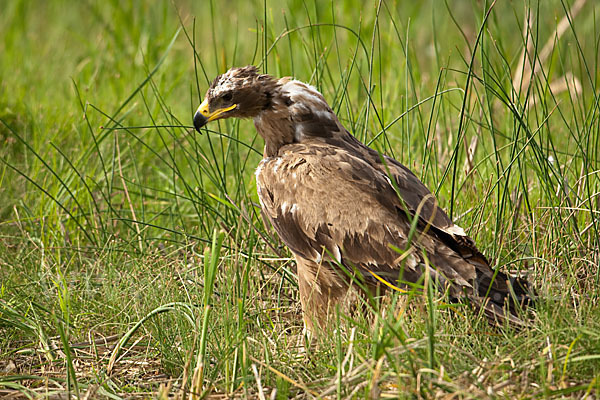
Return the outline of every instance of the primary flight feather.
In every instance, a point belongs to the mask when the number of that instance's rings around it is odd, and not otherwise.
[[[363,291],[378,293],[390,286],[422,282],[426,269],[438,289],[454,299],[468,298],[494,322],[507,320],[515,325],[523,325],[516,312],[519,304],[529,301],[527,282],[493,270],[485,256],[479,252],[472,239],[439,208],[433,195],[411,171],[399,162],[364,145],[344,128],[322,95],[312,86],[290,78],[277,78],[261,73],[253,66],[232,69],[216,77],[194,117],[194,127],[199,130],[210,121],[228,117],[253,118],[255,126],[265,143],[263,158],[256,171],[257,190],[262,210],[284,243],[290,248],[296,259],[300,297],[306,325],[313,333],[316,322],[321,328],[325,325],[329,311],[344,298],[357,278]],[[417,224],[411,236],[411,224],[415,217]]]

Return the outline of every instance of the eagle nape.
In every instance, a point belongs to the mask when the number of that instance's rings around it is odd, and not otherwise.
[[[295,257],[303,317],[306,327],[315,334],[327,325],[329,310],[355,296],[348,296],[350,290],[357,291],[356,284],[341,270],[340,265],[361,275],[362,294],[382,293],[389,286],[397,285],[399,278],[413,283],[420,282],[426,273],[436,282],[445,282],[438,288],[452,299],[469,301],[482,311],[492,324],[502,325],[506,322],[516,327],[528,326],[521,309],[532,305],[533,289],[528,282],[495,270],[473,241],[439,206],[433,195],[409,169],[393,158],[382,155],[362,143],[346,130],[321,93],[312,86],[289,77],[279,78],[260,73],[254,65],[232,69],[216,77],[194,117],[194,127],[198,130],[212,120],[231,117],[253,118],[255,127],[264,141],[263,159],[256,169],[257,192],[263,214]],[[410,234],[417,217],[417,234]],[[393,249],[409,249],[401,256]],[[381,278],[390,285],[382,284]]]

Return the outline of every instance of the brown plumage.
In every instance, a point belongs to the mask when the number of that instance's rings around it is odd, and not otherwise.
[[[262,210],[282,240],[291,250],[297,261],[300,297],[307,327],[314,331],[314,321],[323,327],[330,309],[347,295],[354,276],[366,291],[386,290],[381,279],[393,285],[422,282],[426,269],[438,289],[447,292],[451,299],[468,298],[494,322],[507,320],[516,325],[523,325],[516,313],[519,303],[529,302],[527,282],[494,271],[471,239],[439,208],[433,195],[410,170],[392,158],[382,155],[361,143],[344,128],[321,94],[313,86],[288,78],[278,79],[258,72],[253,65],[230,70],[213,81],[202,104],[194,116],[194,125],[198,130],[212,120],[231,117],[252,118],[265,143],[264,156],[256,171],[257,188]],[[414,235],[408,238],[413,218],[419,218]]]

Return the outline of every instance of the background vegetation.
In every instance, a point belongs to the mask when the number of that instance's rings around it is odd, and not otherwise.
[[[595,1],[565,0],[515,2],[463,1],[302,2],[212,1],[47,1],[14,0],[2,3],[0,27],[0,393],[14,396],[139,397],[265,397],[594,398],[600,386],[600,205],[599,10]],[[414,170],[499,269],[526,273],[540,294],[532,326],[519,332],[491,328],[470,308],[447,307],[433,292],[391,295],[387,306],[366,318],[340,315],[334,331],[305,348],[293,263],[288,252],[258,217],[253,171],[261,156],[261,142],[249,120],[214,123],[203,136],[193,132],[190,121],[211,79],[231,66],[253,64],[276,76],[292,75],[319,88],[348,128],[361,140],[393,156]]]

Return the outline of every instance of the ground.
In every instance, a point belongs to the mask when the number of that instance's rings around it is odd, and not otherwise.
[[[57,0],[37,4],[25,0],[6,3],[0,16],[0,368],[0,395],[8,397],[156,398],[386,398],[597,398],[600,385],[600,177],[598,5],[593,1],[497,2],[374,2],[359,6],[356,2],[198,2],[180,1],[72,2]],[[440,203],[476,242],[497,268],[529,277],[539,295],[528,329],[493,328],[467,304],[449,304],[432,291],[391,294],[376,311],[364,305],[365,314],[338,315],[329,332],[309,344],[303,335],[294,264],[288,251],[260,218],[253,174],[263,151],[251,121],[222,121],[200,136],[192,128],[192,116],[212,78],[229,67],[249,64],[277,76],[291,75],[320,89],[349,131],[363,141],[405,163],[438,196]]]

